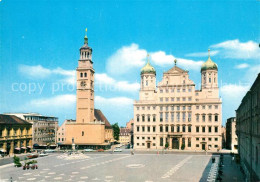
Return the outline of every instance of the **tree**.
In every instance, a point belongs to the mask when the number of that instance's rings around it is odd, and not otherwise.
[[[116,123],[112,125],[113,131],[113,133],[114,139],[118,141],[119,139],[120,129],[118,125],[118,123]]]

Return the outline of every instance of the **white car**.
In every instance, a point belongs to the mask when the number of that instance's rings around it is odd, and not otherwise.
[[[91,149],[84,149],[84,152],[93,152],[95,150]]]
[[[52,153],[56,151],[52,149],[48,149],[43,152],[49,153]]]
[[[114,152],[122,152],[122,149],[118,148],[116,148],[115,147]]]
[[[41,157],[48,156],[48,154],[46,153],[42,153],[38,155]]]

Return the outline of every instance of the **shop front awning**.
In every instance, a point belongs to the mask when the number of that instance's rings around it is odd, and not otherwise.
[[[17,147],[16,149],[15,147],[15,150],[19,150],[21,149]]]
[[[32,148],[32,146],[27,146],[27,148]]]
[[[21,149],[26,149],[26,147],[21,147]]]

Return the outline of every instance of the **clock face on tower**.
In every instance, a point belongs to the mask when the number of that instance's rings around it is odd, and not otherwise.
[[[86,85],[86,82],[85,81],[81,81],[80,85],[83,87],[87,86]]]

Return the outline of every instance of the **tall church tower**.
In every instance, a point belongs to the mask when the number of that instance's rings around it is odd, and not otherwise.
[[[80,57],[78,61],[78,68],[76,69],[77,75],[77,103],[76,118],[76,122],[79,123],[89,123],[94,121],[94,73],[92,57],[92,48],[88,46],[88,39],[87,34],[86,34],[84,38],[84,44],[80,49]],[[86,31],[87,32],[87,28]]]

